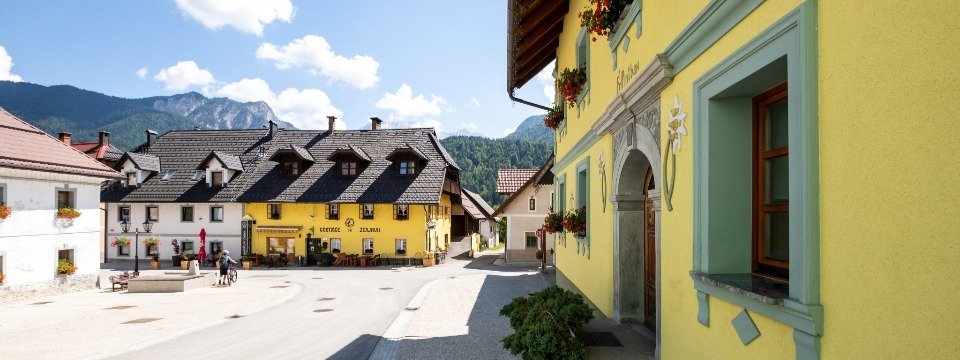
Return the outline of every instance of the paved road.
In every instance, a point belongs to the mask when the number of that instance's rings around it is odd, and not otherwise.
[[[493,274],[535,274],[531,269],[488,266],[495,257],[486,257],[472,262],[448,260],[446,264],[429,268],[320,269],[257,271],[241,271],[240,281],[247,279],[272,279],[293,286],[302,286],[303,290],[297,296],[275,307],[159,343],[141,350],[115,357],[117,359],[166,359],[190,356],[200,356],[206,359],[300,359],[305,358],[368,359],[384,332],[394,321],[421,287],[434,280],[476,276],[466,287],[472,291],[479,291],[477,279]],[[453,311],[459,303],[446,301],[443,306],[432,305],[428,308],[434,316],[448,308]],[[463,299],[463,304],[468,310],[473,308],[473,299]],[[498,345],[498,339],[490,343]]]

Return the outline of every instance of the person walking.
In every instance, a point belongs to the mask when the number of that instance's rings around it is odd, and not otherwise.
[[[225,284],[225,283],[229,285],[230,283],[228,280],[228,275],[231,264],[236,264],[237,262],[230,257],[228,250],[224,250],[221,255],[219,260],[220,268],[220,279],[219,284],[221,285]]]

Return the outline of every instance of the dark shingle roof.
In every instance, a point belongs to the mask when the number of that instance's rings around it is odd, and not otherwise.
[[[153,176],[134,189],[120,185],[107,187],[101,195],[104,202],[207,202],[330,202],[353,203],[438,203],[448,167],[455,169],[455,165],[437,144],[433,128],[342,131],[296,130],[280,131],[270,140],[267,130],[209,130],[173,131],[159,137],[153,145],[138,147],[159,159],[164,171],[172,170],[176,171],[170,181],[162,181],[162,176]],[[244,171],[225,188],[208,187],[204,181],[192,180],[194,168],[214,151],[239,158]],[[261,147],[274,150],[265,153],[274,153],[280,149],[292,149],[300,155],[318,161],[295,176],[281,175],[281,165],[268,157],[257,155]],[[386,156],[396,149],[408,145],[417,147],[427,160],[423,168],[417,175],[400,175],[398,165],[387,160]],[[369,159],[369,163],[362,164],[358,176],[342,177],[335,162],[326,160],[338,149],[349,149]]]
[[[0,153],[0,166],[5,167],[91,176],[101,178],[123,178],[120,174],[86,155],[82,152],[69,146],[0,108],[0,145],[2,149]]]
[[[429,159],[416,147],[408,144],[404,144],[404,146],[396,149],[385,158],[390,161],[395,161],[396,158],[404,154],[411,154],[415,157],[421,160],[428,161]]]
[[[101,201],[108,202],[231,202],[244,187],[258,161],[266,161],[258,156],[258,150],[268,142],[266,128],[254,130],[195,130],[173,131],[160,135],[151,146],[141,145],[135,149],[158,159],[164,174],[168,171],[174,171],[170,180],[163,180],[163,176],[152,176],[135,188],[129,188],[121,184],[105,187],[101,194]],[[221,154],[239,157],[241,167],[247,170],[231,180],[226,187],[209,187],[204,180],[193,180],[198,165],[214,151]],[[143,155],[138,153],[130,152],[130,154]]]
[[[480,195],[466,189],[462,189],[462,192],[468,196],[463,198],[469,198],[477,207],[481,211],[485,214],[486,217],[491,217],[494,212],[494,210]],[[464,200],[465,203],[468,200]]]
[[[127,152],[118,160],[116,167],[119,168],[128,159],[132,161],[135,167],[139,170],[158,172],[160,171],[160,160],[157,156],[150,154]]]
[[[239,157],[235,155],[229,154],[219,151],[212,151],[201,163],[197,168],[199,170],[205,168],[208,162],[213,158],[217,158],[220,163],[223,164],[223,167],[230,170],[238,171],[243,172],[243,167],[242,162]]]
[[[444,161],[455,169],[460,170],[459,166],[457,165],[455,161],[452,157],[441,144],[435,133],[432,130],[429,135],[432,143],[435,149],[439,151]]]

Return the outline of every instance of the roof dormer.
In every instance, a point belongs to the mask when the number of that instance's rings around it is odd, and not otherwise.
[[[305,148],[289,145],[275,150],[269,158],[270,161],[278,162],[280,164],[281,174],[284,175],[295,176],[301,174],[315,162],[314,158],[310,154]]]
[[[414,175],[419,173],[423,168],[428,160],[426,156],[417,148],[406,143],[405,146],[396,149],[387,156],[386,159],[397,164],[398,172],[401,175]]]
[[[198,172],[202,171],[206,180],[208,186],[220,187],[225,186],[235,177],[243,172],[243,164],[238,156],[218,151],[212,151],[200,164],[196,169]]]
[[[342,176],[355,176],[362,172],[365,167],[371,163],[371,159],[361,148],[349,145],[346,147],[335,150],[328,158],[327,160],[336,162]]]
[[[160,172],[160,161],[158,157],[154,155],[130,152],[126,152],[118,161],[115,168],[126,176],[126,185],[132,187],[138,186],[147,180],[151,176]]]

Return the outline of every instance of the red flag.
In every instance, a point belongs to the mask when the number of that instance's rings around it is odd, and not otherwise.
[[[201,229],[200,233],[199,234],[200,242],[199,247],[200,247],[197,254],[197,258],[199,261],[201,265],[202,265],[205,260],[206,256],[205,245],[205,240],[206,234],[205,229]]]

